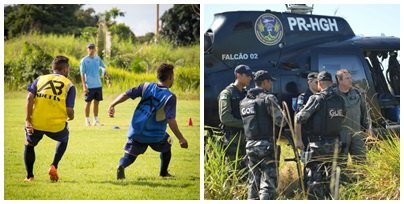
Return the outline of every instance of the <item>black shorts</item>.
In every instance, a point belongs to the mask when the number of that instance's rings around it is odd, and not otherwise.
[[[66,122],[66,124],[65,128],[61,131],[55,133],[44,131],[42,131],[34,129],[34,131],[31,135],[26,132],[26,141],[29,145],[36,146],[43,137],[44,134],[50,138],[56,141],[61,142],[66,142],[67,144],[69,137],[69,131]]]
[[[170,140],[171,140],[170,136],[167,134],[166,133],[166,137],[161,141],[157,143],[141,143],[132,139],[128,139],[127,143],[125,145],[124,149],[126,153],[136,156],[142,154],[146,151],[147,147],[149,146],[154,150],[158,152],[162,152],[163,153],[168,152],[171,148],[171,144]]]
[[[91,102],[93,100],[102,101],[103,99],[102,91],[102,87],[98,87],[100,88],[93,88],[87,89],[90,91],[86,94],[85,95],[85,101],[87,102]]]

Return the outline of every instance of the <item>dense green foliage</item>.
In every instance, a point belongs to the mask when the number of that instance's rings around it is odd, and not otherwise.
[[[135,45],[122,42],[114,43],[113,50],[114,56],[109,60],[104,61],[107,67],[108,72],[112,79],[113,86],[112,89],[119,92],[145,81],[156,81],[155,72],[156,68],[162,63],[170,63],[175,65],[176,80],[173,89],[176,94],[186,96],[186,98],[199,98],[199,45],[184,47],[174,47],[168,43],[162,42],[158,44],[144,45]],[[51,62],[54,56],[64,55],[70,58],[70,77],[74,83],[80,86],[81,82],[79,72],[80,60],[87,54],[85,46],[89,42],[84,39],[78,39],[73,36],[41,35],[25,35],[5,42],[5,84],[7,89],[12,90],[22,90],[40,74],[49,73]]]
[[[155,36],[154,33],[148,33],[144,36],[139,36],[139,40],[128,26],[122,23],[118,24],[116,18],[125,16],[125,12],[115,7],[101,13],[95,13],[94,8],[82,9],[83,4],[18,4],[16,5],[9,5],[5,7],[5,24],[4,28],[6,40],[14,38],[23,35],[36,33],[41,34],[73,34],[75,37],[85,39],[89,41],[97,36],[98,55],[102,56],[105,49],[105,39],[107,30],[110,31],[114,41],[129,43],[140,43],[151,42]],[[199,42],[199,18],[199,5],[183,4],[177,4],[163,14],[161,18],[162,24],[160,33],[162,38],[169,41],[176,46],[180,46],[194,44]]]
[[[185,4],[176,4],[172,8],[165,12],[161,18],[162,23],[161,32],[162,36],[168,39],[176,45],[185,45],[194,44],[199,42],[200,22],[200,17],[198,12],[199,10],[199,5]]]
[[[26,92],[12,92],[6,91],[4,102],[5,109],[4,114],[4,150],[3,154],[4,160],[4,199],[9,200],[156,200],[198,200],[200,192],[200,146],[199,127],[200,103],[196,100],[179,100],[177,106],[177,120],[179,128],[188,141],[189,149],[182,149],[174,135],[168,128],[168,133],[173,137],[172,156],[169,169],[174,178],[159,178],[160,154],[148,148],[145,154],[138,157],[134,163],[125,170],[126,179],[122,181],[116,181],[116,168],[120,159],[124,153],[123,146],[127,139],[126,135],[128,126],[135,107],[139,100],[129,100],[117,106],[115,118],[109,118],[106,112],[107,108],[114,98],[121,93],[106,93],[103,100],[100,104],[100,112],[99,117],[104,126],[88,127],[84,126],[84,99],[81,93],[77,95],[75,109],[75,119],[69,122],[69,130],[70,134],[68,147],[59,165],[58,173],[60,178],[57,183],[51,183],[47,172],[54,155],[56,142],[45,136],[36,147],[36,159],[34,169],[35,181],[30,183],[23,181],[26,174],[23,160],[24,144],[25,139],[23,127],[24,127]],[[193,118],[193,126],[188,126],[188,118]],[[112,129],[118,125],[121,129]]]
[[[15,5],[10,5],[5,7],[5,17],[4,21],[5,29],[5,37],[10,38],[18,36],[22,34],[35,33],[75,34],[80,35],[82,28],[89,26],[95,26],[98,20],[95,15],[95,11],[91,8],[85,10],[81,9],[82,5],[78,4],[19,4]]]
[[[5,64],[4,70],[5,76],[5,81],[9,82],[12,86],[21,88],[25,88],[26,82],[28,81],[32,81],[40,75],[49,74],[51,71],[50,67],[50,63],[53,59],[53,57],[47,53],[37,45],[24,42],[21,50],[21,54],[15,59],[9,63]]]

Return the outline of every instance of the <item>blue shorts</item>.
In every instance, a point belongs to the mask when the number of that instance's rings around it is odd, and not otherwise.
[[[103,99],[102,91],[102,87],[98,87],[100,88],[91,88],[87,89],[90,91],[86,94],[85,95],[85,101],[87,102],[91,102],[93,100],[102,101]]]
[[[63,142],[67,143],[69,138],[69,131],[66,122],[66,125],[64,129],[62,131],[54,133],[45,131],[42,131],[34,129],[34,131],[31,135],[26,132],[26,140],[27,144],[34,146],[36,146],[43,137],[44,134],[50,138],[54,140],[59,142]]]
[[[146,150],[149,145],[155,151],[164,153],[170,151],[171,147],[171,143],[168,141],[171,139],[169,135],[167,133],[166,136],[162,141],[155,143],[141,143],[132,139],[128,139],[128,140],[124,148],[125,152],[131,155],[137,156],[138,155],[143,154]]]

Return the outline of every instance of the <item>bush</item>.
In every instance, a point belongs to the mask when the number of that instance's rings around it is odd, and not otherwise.
[[[6,63],[5,68],[5,79],[13,82],[13,86],[18,89],[24,89],[29,84],[33,82],[38,76],[50,73],[51,68],[51,64],[53,57],[47,53],[37,45],[25,42],[22,49],[22,54],[14,61]]]
[[[178,88],[179,90],[183,91],[187,91],[195,89],[199,89],[200,83],[199,81],[200,75],[199,67],[179,67],[175,69],[175,79],[174,86]]]
[[[104,63],[107,67],[108,73],[112,77],[113,88],[109,90],[121,92],[123,87],[130,88],[144,81],[156,81],[155,70],[162,63],[170,63],[175,65],[176,81],[172,89],[180,99],[199,99],[199,45],[184,47],[174,47],[169,43],[162,41],[157,44],[145,45],[133,44],[128,41],[113,41],[111,53],[111,58],[104,59]],[[70,79],[75,83],[81,83],[79,68],[81,59],[87,55],[86,50],[86,45],[90,42],[96,42],[90,28],[88,37],[80,36],[66,35],[64,36],[52,34],[46,35],[25,35],[5,41],[4,50],[4,62],[5,84],[6,88],[13,90],[18,90],[25,89],[27,84],[33,79],[28,80],[22,77],[34,78],[42,73],[49,73],[52,59],[58,55],[64,55],[70,59]],[[32,51],[23,51],[27,49],[23,46],[30,46]],[[49,58],[47,61],[43,59],[46,54]],[[48,69],[48,72],[41,72],[42,69]],[[25,68],[30,66],[30,70]]]
[[[148,63],[143,60],[139,57],[135,57],[135,59],[131,61],[130,70],[135,73],[139,73],[146,72],[148,69]]]

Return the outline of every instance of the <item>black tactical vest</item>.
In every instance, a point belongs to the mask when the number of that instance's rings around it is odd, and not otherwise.
[[[310,131],[309,136],[315,136],[315,137],[319,136],[324,139],[331,139],[338,138],[342,127],[342,123],[345,117],[346,112],[343,98],[338,95],[334,92],[330,90],[326,90],[328,91],[315,94],[320,98],[319,109],[313,114],[311,119],[307,122],[309,122],[308,126]]]
[[[238,118],[236,119],[241,119],[240,111],[239,106],[241,100],[245,97],[246,93],[246,92],[244,89],[240,92],[237,88],[237,87],[231,84],[225,88],[229,91],[231,96],[230,100],[231,104],[230,103],[233,117]]]
[[[247,140],[258,140],[267,139],[272,140],[273,136],[273,122],[272,118],[268,112],[267,104],[270,104],[265,97],[269,95],[263,93],[263,91],[252,97],[249,95],[242,100],[240,104],[240,109],[241,115],[243,122],[244,132]]]

